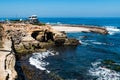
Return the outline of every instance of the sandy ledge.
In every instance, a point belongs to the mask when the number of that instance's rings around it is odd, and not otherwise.
[[[72,32],[80,32],[84,31],[89,32],[89,29],[82,27],[77,27],[65,26],[52,26],[52,28],[59,31]]]
[[[66,25],[68,26],[64,25],[66,26],[62,25],[63,26],[59,25],[61,26],[57,25],[59,26],[52,26],[52,28],[58,31],[72,32],[93,32],[103,34],[108,34],[108,31],[104,28],[99,27],[95,26],[74,26],[70,25],[72,26],[68,25],[70,26]]]

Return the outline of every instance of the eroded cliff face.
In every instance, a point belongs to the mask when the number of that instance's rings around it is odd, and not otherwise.
[[[17,76],[17,74],[15,70],[15,64],[16,60],[14,52],[13,52],[11,47],[12,45],[12,44],[11,40],[9,40],[7,35],[6,34],[5,29],[1,24],[0,26],[0,80],[15,80],[15,79]]]
[[[11,41],[7,39],[4,38],[4,41],[2,46],[4,47],[0,48],[0,80],[15,80],[15,79],[17,76],[17,74],[15,70],[15,63],[16,59],[14,53],[12,52],[11,45]]]
[[[19,23],[12,23],[10,24],[3,24],[4,30],[7,34],[7,36],[12,36],[14,40],[16,52],[20,55],[21,55],[20,53],[24,54],[29,53],[35,52],[38,51],[44,51],[52,46],[64,46],[62,45],[69,46],[77,46],[79,43],[79,41],[75,39],[68,39],[66,33],[64,32],[57,31],[52,28],[51,27],[50,25],[46,25],[42,26],[29,24]]]
[[[7,73],[8,71],[7,77],[6,75],[6,79],[11,80],[15,80],[17,78],[17,74],[15,70],[15,65],[16,59],[14,53],[11,53],[7,55],[5,61],[6,59],[5,63],[6,67],[5,66]]]

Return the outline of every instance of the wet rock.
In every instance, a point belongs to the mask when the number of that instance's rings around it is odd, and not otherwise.
[[[64,45],[71,46],[78,46],[76,45],[80,44],[79,40],[75,39],[66,39]]]
[[[55,45],[60,46],[64,45],[65,41],[65,39],[60,38],[55,40]]]
[[[105,67],[111,69],[111,70],[120,71],[120,64],[117,64],[115,61],[111,60],[105,60],[102,62]]]
[[[18,45],[15,45],[16,55],[20,56],[33,53],[34,52],[46,51],[48,49],[52,46],[54,46],[54,42],[53,41],[43,42],[33,41],[35,42],[23,42]]]
[[[114,64],[115,62],[112,60],[105,60],[104,59],[103,64],[110,65]]]
[[[102,34],[108,34],[108,31],[104,28],[95,27],[91,27],[89,28],[90,32],[92,32]]]
[[[63,79],[58,75],[56,75],[56,74],[52,72],[48,74],[48,73],[45,72],[47,71],[42,71],[38,69],[37,70],[34,66],[28,65],[27,66],[23,64],[22,63],[21,68],[22,69],[24,76],[25,74],[25,80],[65,80]]]

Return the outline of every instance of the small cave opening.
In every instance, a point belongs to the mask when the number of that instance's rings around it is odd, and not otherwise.
[[[38,33],[42,31],[34,31],[31,35],[35,40],[36,38],[36,37],[40,34]]]
[[[46,41],[50,40],[54,41],[54,37],[53,39],[54,34],[52,32],[46,31],[34,31],[31,35],[34,39],[42,42],[48,42]]]
[[[52,32],[47,32],[46,34],[47,40],[51,40],[54,41],[53,34]]]

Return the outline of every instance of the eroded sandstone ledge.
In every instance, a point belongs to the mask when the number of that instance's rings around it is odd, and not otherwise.
[[[15,44],[15,48],[17,53],[30,53],[36,51],[43,51],[51,47],[52,46],[63,46],[61,45],[68,46],[77,46],[79,43],[80,45],[79,40],[75,39],[73,39],[67,38],[67,36],[65,32],[61,32],[54,29],[49,25],[42,26],[29,24],[15,23],[11,23],[13,24],[3,24],[4,30],[7,34],[9,36],[11,35],[16,38],[14,38]]]
[[[107,32],[106,28],[95,26],[89,26],[85,25],[87,26],[79,25],[55,25],[51,27],[55,29],[58,31],[72,32],[90,32],[95,33],[104,34],[104,35],[108,34],[108,30]]]

